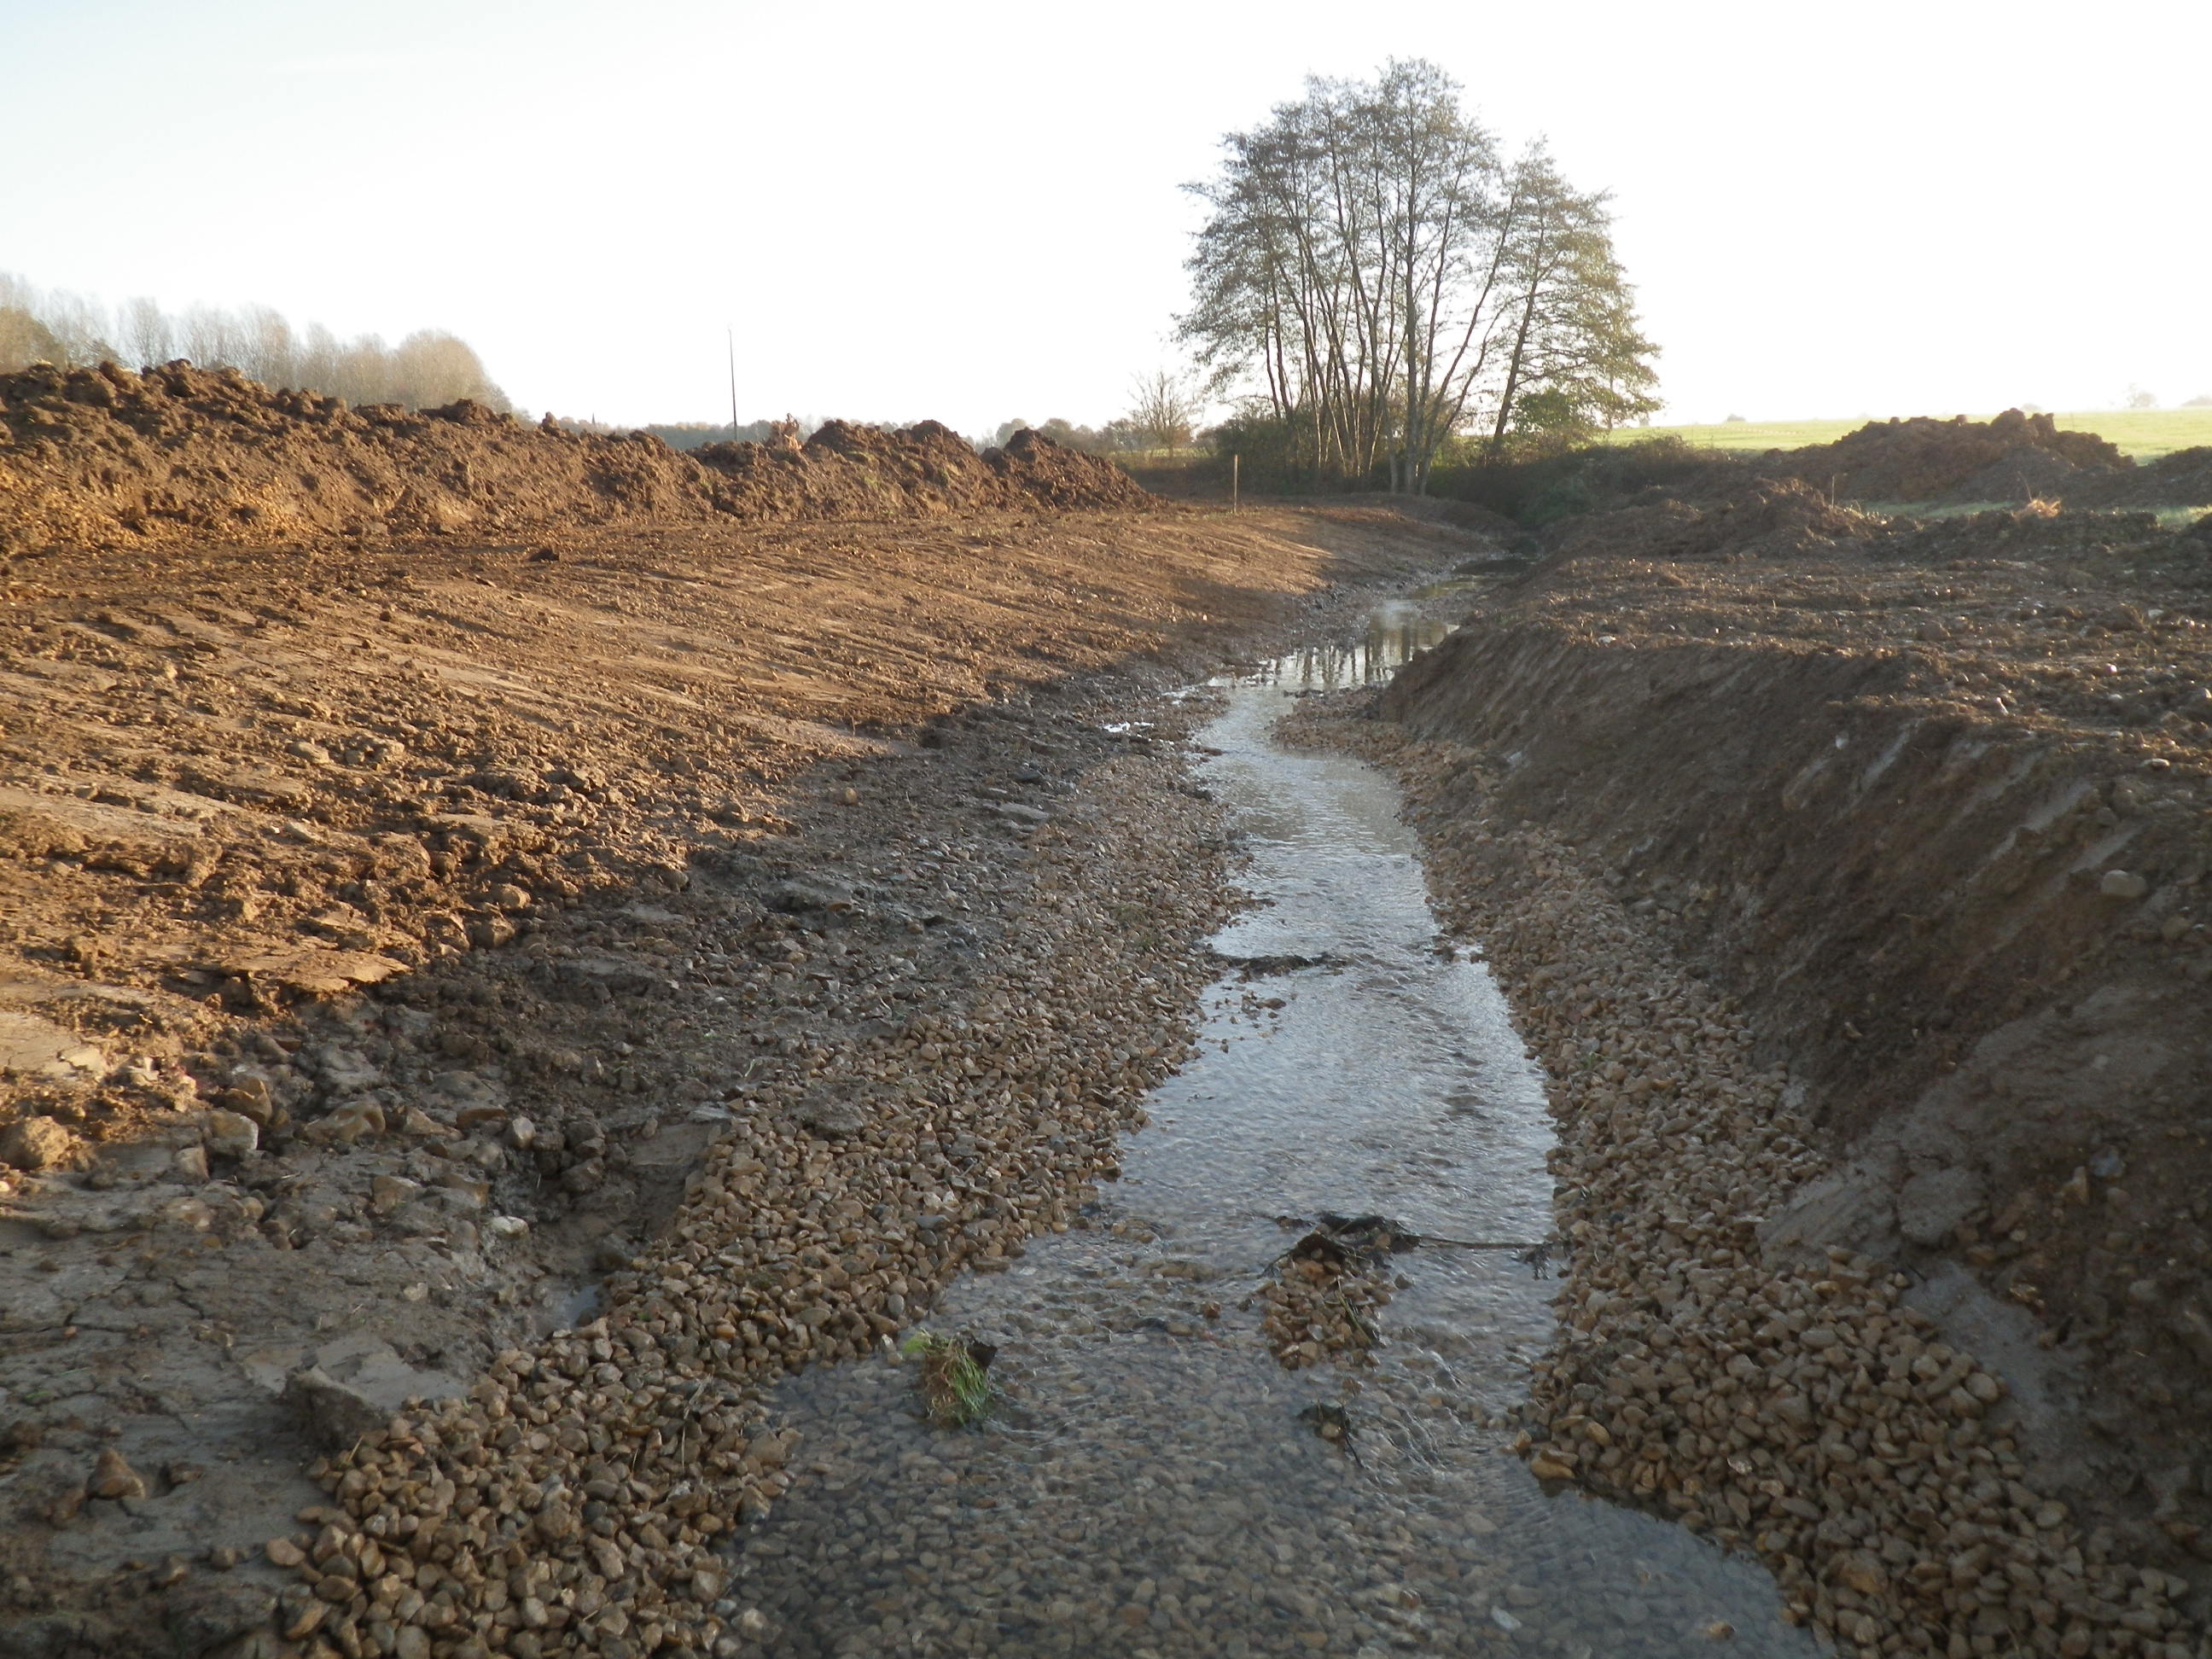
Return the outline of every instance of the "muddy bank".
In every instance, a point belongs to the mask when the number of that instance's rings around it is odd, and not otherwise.
[[[1390,756],[1406,779],[1443,904],[1488,945],[1550,1072],[1562,1131],[1561,1212],[1583,1241],[1564,1308],[1577,1332],[1540,1384],[1536,1468],[1671,1511],[1767,1557],[1802,1616],[1851,1640],[1960,1652],[2019,1639],[2057,1651],[2125,1651],[2202,1628],[2205,1434],[2204,1019],[2205,728],[2187,710],[2205,678],[2205,592],[2191,541],[2141,526],[2124,561],[2045,516],[1959,532],[1932,564],[1925,544],[1771,557],[1746,567],[1581,555],[1498,592],[1376,702],[1371,720],[1333,720],[1315,733]]]
[[[770,538],[574,542],[554,562],[425,547],[321,565],[311,594],[283,562],[225,550],[17,592],[28,623],[10,661],[16,859],[3,869],[10,900],[5,1402],[9,1652],[114,1652],[162,1639],[186,1651],[622,1652],[744,1642],[706,1547],[779,1488],[791,1448],[757,1431],[758,1387],[793,1365],[861,1351],[912,1317],[963,1266],[1002,1267],[1115,1167],[1115,1133],[1182,1042],[1220,848],[1147,688],[1336,600],[1334,584],[1434,562],[1457,546],[1369,514],[1204,521],[969,520],[931,534],[846,525]]]

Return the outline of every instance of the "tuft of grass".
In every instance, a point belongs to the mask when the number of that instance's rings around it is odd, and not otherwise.
[[[918,1362],[917,1380],[932,1422],[944,1429],[965,1427],[981,1421],[992,1410],[994,1394],[987,1370],[994,1351],[985,1346],[937,1334],[925,1329],[914,1332],[901,1346],[902,1354]]]

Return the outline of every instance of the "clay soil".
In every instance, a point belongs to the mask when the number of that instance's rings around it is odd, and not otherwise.
[[[1554,526],[1534,569],[1480,586],[1462,628],[1350,720],[1322,721],[1319,739],[1359,746],[1401,769],[1446,916],[1488,946],[1553,1082],[1562,1223],[1581,1243],[1560,1301],[1570,1324],[1526,1449],[1540,1473],[1676,1515],[1769,1559],[1799,1616],[1865,1651],[2195,1652],[2212,1548],[2212,539],[2136,515],[2033,509],[1925,524],[1871,517],[1791,483],[1635,506]]]
[[[0,688],[0,1651],[14,1654],[769,1651],[714,1582],[712,1531],[774,1498],[792,1449],[756,1432],[759,1390],[789,1367],[866,1352],[912,1322],[950,1273],[1004,1267],[1028,1232],[1073,1224],[1148,1085],[1181,1054],[1226,854],[1209,808],[1182,783],[1174,711],[1152,693],[1334,610],[1349,588],[1465,557],[1465,537],[1365,508],[1223,514],[1101,493],[1096,473],[1042,453],[977,464],[1000,494],[958,512],[904,485],[896,517],[746,527],[713,507],[657,523],[537,520],[524,537],[299,534],[233,515],[221,540],[102,532],[98,551],[19,516]],[[817,447],[903,453],[912,436],[833,435]]]

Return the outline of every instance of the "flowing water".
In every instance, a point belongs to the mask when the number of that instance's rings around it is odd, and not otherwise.
[[[1813,1652],[1808,1638],[1781,1623],[1767,1575],[1668,1523],[1570,1494],[1547,1497],[1508,1449],[1504,1422],[1553,1328],[1548,1282],[1500,1245],[1540,1242],[1550,1231],[1542,1091],[1486,969],[1439,940],[1391,785],[1352,759],[1279,750],[1267,734],[1291,696],[1382,678],[1439,631],[1401,609],[1381,613],[1354,647],[1297,653],[1213,687],[1222,710],[1201,733],[1203,781],[1231,808],[1252,860],[1243,880],[1256,903],[1213,941],[1231,968],[1208,992],[1200,1055],[1155,1091],[1123,1170],[1078,1231],[1035,1240],[1009,1272],[951,1286],[930,1322],[994,1343],[1002,1408],[978,1430],[939,1432],[920,1420],[910,1367],[878,1361],[814,1369],[780,1386],[769,1402],[779,1425],[802,1431],[795,1486],[738,1543],[732,1595],[770,1619],[774,1654],[1438,1655],[1517,1650],[1577,1656]],[[1263,1342],[1254,1292],[1309,1221],[1323,1212],[1385,1215],[1433,1241],[1390,1261],[1400,1283],[1370,1367],[1282,1369]],[[1302,1411],[1340,1407],[1350,1432],[1328,1441]]]

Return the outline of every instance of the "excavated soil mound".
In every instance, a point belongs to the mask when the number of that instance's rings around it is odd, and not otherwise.
[[[1850,507],[1833,505],[1823,493],[1799,481],[1754,486],[1740,497],[1698,504],[1671,496],[1650,504],[1581,515],[1560,522],[1551,533],[1550,556],[1559,563],[1589,556],[1673,561],[1727,561],[1829,554],[1881,535],[1881,521]]]
[[[958,511],[1124,507],[1150,499],[1118,468],[1027,431],[982,457],[933,421],[896,431],[831,422],[805,443],[720,445],[686,456],[645,432],[605,436],[567,432],[549,421],[534,429],[467,401],[418,413],[262,387],[230,371],[203,372],[179,362],[141,375],[112,366],[67,372],[44,366],[0,378],[0,548],[133,546],[183,538],[266,544],[334,536],[495,535],[592,525],[696,520],[722,515],[755,523],[839,517],[908,518]]]
[[[2063,477],[2130,471],[2134,464],[2113,445],[2094,434],[2058,430],[2051,416],[2009,410],[1985,422],[1921,417],[1870,423],[1831,444],[1771,453],[1768,461],[1833,495],[1866,501],[1922,501],[1953,496],[1956,499],[2026,500],[2028,495],[1975,493],[1966,486],[1987,490],[2048,482],[2053,462],[2063,463]],[[1996,470],[2010,462],[2012,472]]]
[[[832,420],[805,442],[718,444],[703,447],[695,456],[711,476],[717,508],[750,519],[863,517],[1046,506],[1067,510],[1139,505],[1148,494],[1112,464],[1057,444],[1028,428],[979,457],[957,433],[932,420],[897,432]]]
[[[2108,475],[2099,470],[2084,469],[2065,456],[2049,450],[2023,445],[1944,494],[1943,501],[1957,503],[2024,503],[2033,501],[2058,501],[2076,491],[2082,480],[2094,481]]]
[[[2088,486],[2069,493],[2069,505],[2131,507],[2212,507],[2212,447],[2199,447],[2173,453],[2134,471],[2093,480]]]

